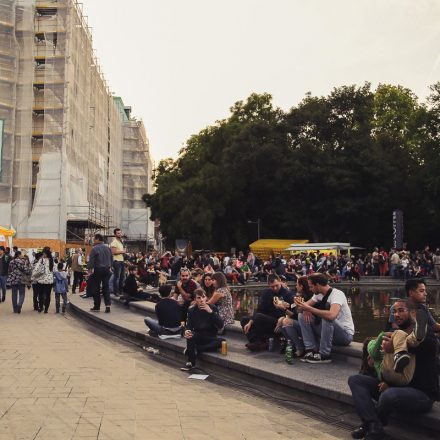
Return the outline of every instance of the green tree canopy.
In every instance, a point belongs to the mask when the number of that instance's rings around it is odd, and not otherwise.
[[[417,97],[408,89],[381,83],[374,92],[368,82],[359,87],[354,85],[335,88],[327,97],[317,97],[308,93],[300,103],[286,112],[274,107],[270,94],[254,94],[232,106],[230,116],[203,130],[189,139],[176,160],[168,159],[160,162],[155,172],[156,192],[143,199],[152,210],[152,218],[160,218],[162,232],[171,245],[177,237],[190,239],[196,247],[224,249],[235,246],[244,247],[256,239],[256,226],[248,222],[261,218],[261,235],[267,238],[307,238],[312,241],[348,241],[362,246],[391,245],[391,214],[396,207],[404,211],[406,241],[413,246],[421,246],[436,236],[434,228],[440,219],[438,200],[440,189],[440,83],[432,86],[428,104],[419,104]]]

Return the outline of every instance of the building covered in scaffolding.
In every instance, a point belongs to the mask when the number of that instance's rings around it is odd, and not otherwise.
[[[142,122],[125,120],[107,85],[93,50],[91,34],[79,4],[74,0],[0,0],[0,128],[2,132],[0,178],[0,225],[13,227],[18,232],[14,243],[20,247],[37,247],[48,245],[61,252],[68,242],[82,243],[98,231],[106,234],[134,214],[122,212],[126,208],[143,208],[141,199],[129,206],[123,203],[126,133],[129,125],[142,126],[143,133],[141,142],[149,149]],[[137,176],[144,181],[151,179],[151,167],[147,167],[150,174]]]
[[[131,117],[131,107],[125,106],[120,97],[115,97],[115,102],[119,109],[123,123],[123,154],[122,177],[122,217],[121,226],[125,235],[128,247],[134,250],[146,250],[148,246],[153,244],[155,240],[154,222],[150,220],[150,211],[142,200],[142,196],[153,192],[152,181],[153,162],[150,153],[148,140],[143,122]]]

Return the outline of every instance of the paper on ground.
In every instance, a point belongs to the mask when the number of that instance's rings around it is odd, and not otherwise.
[[[190,379],[205,380],[210,375],[197,374],[193,374],[188,377]]]

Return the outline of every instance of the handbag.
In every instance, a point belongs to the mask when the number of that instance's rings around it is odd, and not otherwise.
[[[333,289],[331,288],[330,288],[324,297],[319,301],[317,301],[313,307],[317,309],[324,310],[329,310],[331,305],[327,303],[329,297]],[[320,324],[322,318],[320,317],[315,315],[314,318],[314,323],[316,324]]]

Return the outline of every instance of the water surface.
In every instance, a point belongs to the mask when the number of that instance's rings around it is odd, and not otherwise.
[[[364,287],[354,287],[346,288],[337,286],[346,294],[348,303],[351,309],[355,327],[355,333],[354,340],[361,343],[367,336],[376,336],[380,331],[384,330],[388,319],[390,307],[396,298],[407,297],[404,288]],[[233,302],[235,311],[235,319],[240,320],[243,316],[247,316],[253,313],[257,306],[260,294],[264,288],[241,287],[232,289]],[[437,287],[433,288],[428,287],[428,305],[435,318],[440,317],[440,288]]]

